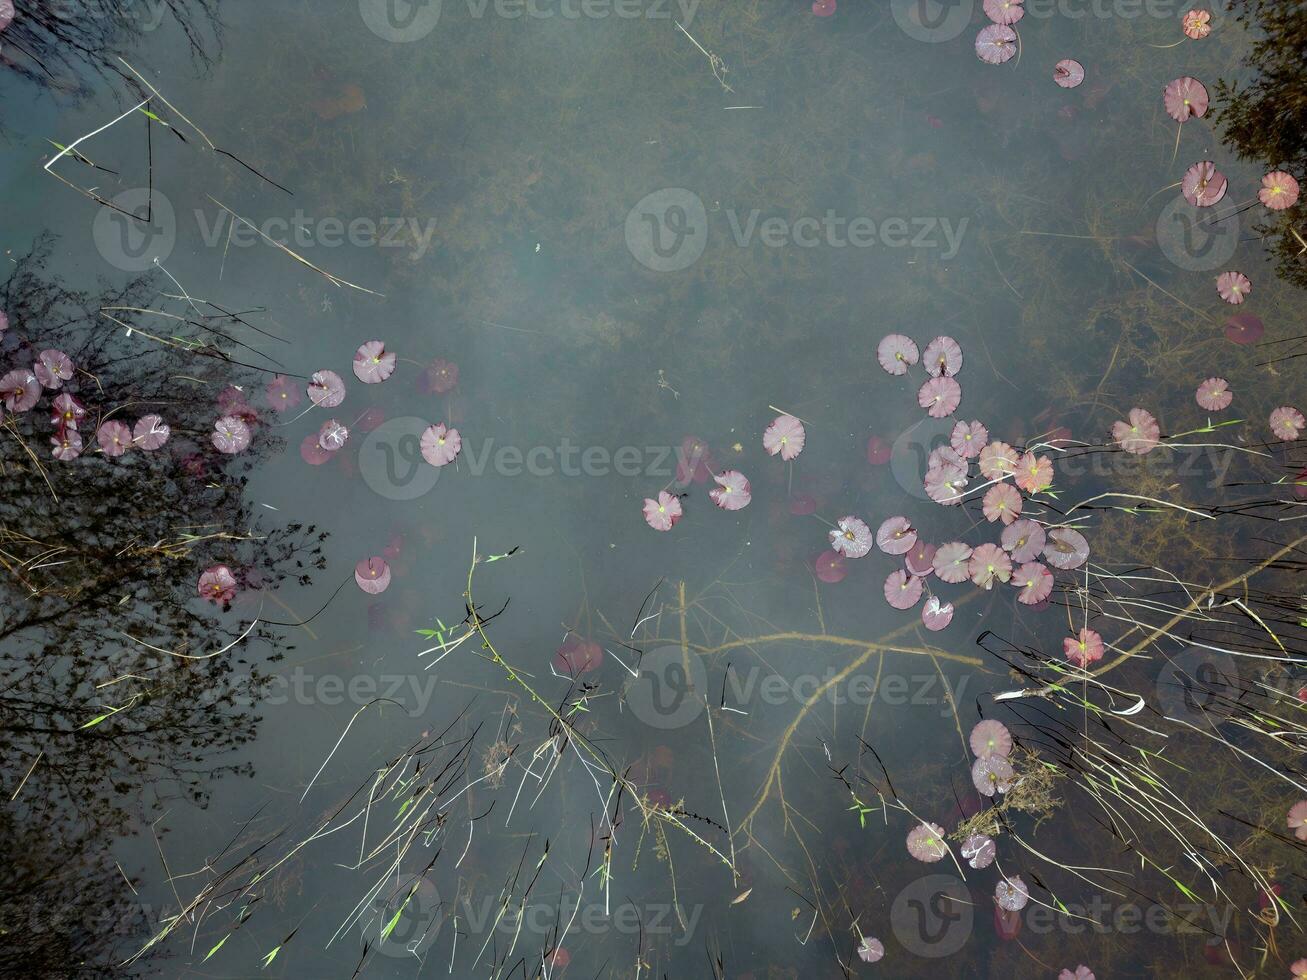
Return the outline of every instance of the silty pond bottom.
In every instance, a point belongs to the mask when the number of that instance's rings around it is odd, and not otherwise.
[[[0,0],[6,269],[0,294],[0,666],[4,770],[3,973],[24,976],[412,977],[1306,977],[1304,706],[1307,300],[1305,4],[1004,0],[536,2]]]

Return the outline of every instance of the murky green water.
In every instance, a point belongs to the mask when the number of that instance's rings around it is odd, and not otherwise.
[[[1227,856],[1201,866],[1143,811],[1091,800],[1061,754],[1090,715],[1048,698],[996,705],[992,695],[1031,684],[1007,666],[1093,621],[1119,654],[1186,598],[1175,578],[1210,588],[1293,541],[1300,442],[1267,447],[1266,416],[1303,399],[1303,362],[1261,363],[1297,348],[1231,345],[1212,278],[1228,267],[1248,274],[1269,344],[1298,336],[1305,299],[1275,273],[1249,213],[1196,227],[1172,185],[1194,160],[1216,159],[1242,205],[1268,162],[1235,160],[1204,119],[1177,126],[1162,110],[1160,88],[1173,77],[1244,78],[1247,33],[1219,11],[1212,37],[1182,43],[1176,3],[1027,3],[1019,59],[990,67],[972,53],[981,4],[844,3],[828,18],[797,2],[266,2],[216,8],[131,6],[140,34],[79,100],[4,74],[4,249],[15,263],[43,231],[60,236],[41,273],[93,293],[150,274],[135,303],[89,302],[116,388],[78,380],[97,411],[167,393],[173,412],[212,418],[245,401],[257,416],[249,464],[216,458],[202,429],[174,433],[171,467],[116,484],[103,458],[48,464],[54,509],[15,441],[5,451],[18,491],[5,500],[5,793],[7,961],[26,975],[808,977],[843,975],[1045,977],[1084,962],[1101,977],[1236,975],[1223,936],[1247,975],[1283,976],[1298,953],[1302,862],[1291,835],[1246,858],[1285,888],[1278,952],[1266,955],[1252,880]],[[1170,436],[1203,426],[1192,389],[1210,374],[1228,377],[1247,428],[1191,437],[1145,458],[1094,451],[1060,458],[1044,521],[1109,490],[1230,510],[1219,519],[1085,507],[1095,571],[1059,573],[1051,606],[1024,608],[1010,587],[939,586],[957,613],[940,634],[883,601],[883,581],[900,560],[875,551],[832,583],[813,575],[830,521],[906,514],[932,543],[989,533],[978,502],[942,509],[921,490],[928,457],[956,420],[923,419],[915,377],[888,377],[875,362],[883,335],[954,336],[964,350],[960,419],[983,419],[993,437],[1023,447],[1050,433],[1096,447],[1132,405],[1148,406]],[[1015,939],[996,925],[994,869],[914,862],[902,844],[916,817],[952,828],[979,808],[965,735],[980,717],[1000,717],[1064,779],[1048,819],[1013,813],[998,866],[1036,886]],[[11,536],[30,525],[145,548],[171,530],[177,548],[130,561],[149,581],[103,581],[28,624],[36,548]],[[1291,785],[1203,786],[1192,774],[1233,751],[1186,729],[1166,747],[1177,792],[1239,842],[1298,799]],[[273,412],[262,389],[277,372],[302,380],[325,367],[345,378],[348,445],[320,466],[299,452],[328,415]],[[641,520],[642,500],[670,486],[695,439],[710,469],[745,472],[754,496],[745,510],[720,511],[693,480],[677,527],[659,535]],[[1122,707],[1143,695],[1159,719],[1176,700],[1170,635],[1117,674]],[[194,581],[217,562],[260,568],[206,634],[159,609],[201,609]],[[1208,642],[1270,648],[1284,685],[1303,649],[1292,607],[1279,606],[1277,654],[1255,628],[1193,627]],[[77,148],[101,170],[66,157],[54,167],[72,183],[151,221],[130,221],[41,170],[57,150],[145,100],[132,69],[154,87],[155,125],[137,112]],[[808,445],[792,464],[764,454],[760,433],[781,410],[804,420]],[[362,385],[349,370],[356,347],[375,338],[400,359],[385,384]],[[461,457],[440,470],[421,461],[418,435],[441,420],[461,430]],[[394,582],[374,598],[350,581],[355,562],[385,553]],[[569,633],[591,643],[575,684],[550,667]],[[61,345],[59,318],[30,305],[33,349]],[[175,336],[200,336],[246,368],[164,345]],[[201,35],[210,67],[198,71],[175,16]],[[1054,85],[1053,63],[1082,61],[1082,87]],[[467,630],[469,567],[476,566],[471,596],[493,649]],[[884,941],[881,964],[856,961],[861,935]],[[45,452],[45,407],[32,412],[30,443]]]

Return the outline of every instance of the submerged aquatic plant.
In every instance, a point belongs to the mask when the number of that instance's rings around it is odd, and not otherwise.
[[[417,384],[419,391],[425,394],[445,394],[451,391],[457,386],[459,378],[459,369],[456,363],[440,358],[436,358],[420,373]]]
[[[844,556],[835,550],[827,550],[820,553],[814,560],[814,573],[819,580],[828,584],[835,584],[842,581],[847,576],[847,566]]]
[[[303,397],[298,386],[294,380],[284,375],[278,374],[264,388],[266,402],[277,412],[284,413],[296,408],[303,402]]]
[[[1224,333],[1231,342],[1241,345],[1250,345],[1255,344],[1263,337],[1265,330],[1263,322],[1258,316],[1250,314],[1236,314],[1228,318],[1224,326]]]

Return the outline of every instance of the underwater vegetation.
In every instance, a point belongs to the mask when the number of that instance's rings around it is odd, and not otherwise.
[[[135,34],[19,10],[0,34],[9,65],[38,85],[79,69],[134,94],[82,137],[61,133],[41,179],[87,208],[112,208],[110,188],[134,182],[176,189],[176,160],[194,165],[206,204],[246,231],[294,198],[348,216],[388,208],[404,228],[435,227],[430,249],[322,253],[261,237],[256,260],[215,248],[216,288],[169,261],[123,283],[76,291],[47,267],[65,245],[47,237],[14,262],[0,296],[0,665],[0,738],[6,750],[3,968],[97,976],[182,970],[239,974],[672,977],[980,976],[1069,978],[1305,975],[1307,547],[1306,348],[1302,327],[1302,6],[1238,3],[1248,23],[1197,5],[1161,22],[1049,27],[1030,0],[985,0],[957,41],[928,56],[900,39],[892,6],[741,0],[670,24],[600,25],[583,46],[499,17],[444,20],[440,41],[400,56],[360,38],[356,11],[268,5],[268,33],[318,60],[298,74],[258,46],[234,52],[240,85],[187,92],[176,80],[102,55]],[[819,249],[714,247],[676,277],[628,262],[621,215],[650,188],[696,181],[710,214],[763,202],[769,216],[930,210],[971,220],[960,252],[831,259]],[[654,444],[669,461],[630,478],[499,482],[482,468],[493,437],[529,444],[584,431],[594,446]],[[269,697],[291,667],[428,680],[436,693],[411,712],[393,689],[304,706]],[[1192,231],[1236,228],[1237,247],[1210,268],[1182,252],[1163,215],[1193,213]],[[433,489],[409,510],[367,481],[402,464]],[[217,5],[170,3],[197,60],[208,50],[189,17],[218,31]],[[173,830],[197,812],[213,822],[198,849]],[[139,158],[104,156],[131,123]],[[142,840],[149,860],[124,868],[117,844]],[[252,298],[276,293],[286,320]],[[960,173],[956,147],[978,148]]]

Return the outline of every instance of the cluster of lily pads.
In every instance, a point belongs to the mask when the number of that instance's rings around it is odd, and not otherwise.
[[[1018,778],[1009,760],[1015,744],[1010,731],[999,720],[987,719],[975,724],[969,735],[969,745],[976,758],[972,770],[972,781],[978,792],[988,797],[1007,792]],[[906,847],[912,858],[925,863],[934,863],[952,855],[944,827],[919,818],[905,838]],[[1030,889],[1020,875],[1003,872],[1000,867],[999,878],[994,887],[993,900],[1000,928],[1015,921],[1030,901]],[[959,847],[961,857],[973,870],[984,870],[995,864],[998,854],[996,842],[989,835],[976,833],[968,836]],[[857,951],[863,962],[875,962],[882,958],[885,949],[878,939],[863,937]],[[1094,980],[1094,973],[1081,963],[1075,969],[1062,969],[1058,980]],[[1307,802],[1303,812],[1307,816]]]
[[[1055,473],[1051,455],[1060,448],[1056,441],[1041,442],[1019,449],[993,438],[980,420],[958,420],[951,430],[949,442],[932,450],[922,484],[927,496],[941,506],[957,506],[979,495],[981,514],[998,529],[998,540],[971,544],[954,540],[937,545],[926,542],[905,515],[885,518],[875,530],[855,514],[840,518],[827,534],[831,550],[842,559],[861,559],[876,549],[903,562],[885,579],[884,598],[896,609],[911,609],[926,597],[920,613],[923,626],[935,632],[949,626],[955,609],[931,585],[971,583],[987,591],[1002,582],[1017,588],[1017,602],[1037,608],[1046,605],[1054,587],[1054,573],[1078,570],[1090,557],[1089,543],[1076,527],[1047,523],[1022,515],[1028,504],[1051,489]],[[935,337],[921,350],[910,336],[890,334],[879,343],[876,358],[886,373],[898,377],[923,368],[926,376],[917,389],[917,403],[932,418],[948,418],[961,406],[962,390],[956,377],[964,361],[960,345],[948,336]],[[990,798],[1007,792],[1019,777],[1009,758],[1013,745],[1011,734],[1000,721],[984,720],[973,729],[969,742],[975,755],[971,778],[978,792]],[[743,481],[743,496],[729,497],[741,488],[725,474],[714,474],[706,445],[693,437],[684,444],[678,482],[712,479],[718,484],[711,494],[718,506],[733,510],[748,503],[748,483]],[[1142,456],[1165,442],[1155,417],[1137,406],[1112,426],[1111,439],[1121,450]],[[782,413],[769,424],[761,437],[767,453],[792,462],[807,442],[804,424],[794,416]],[[908,850],[915,858],[932,863],[950,854],[942,826],[919,820],[906,837]],[[1065,661],[1082,669],[1104,658],[1103,636],[1087,625],[1062,640]],[[1017,918],[1030,899],[1029,888],[1019,875],[1003,875],[994,888],[997,915]],[[680,498],[663,490],[657,499],[645,500],[645,520],[658,530],[668,531],[681,517]],[[1234,398],[1225,379],[1209,377],[1196,390],[1198,404],[1211,412],[1228,408]],[[996,858],[994,839],[977,833],[961,843],[961,857],[975,869],[987,868]],[[1278,438],[1294,439],[1303,425],[1301,414],[1286,405],[1273,413],[1269,424]],[[865,963],[883,958],[883,943],[864,936],[856,952]],[[1290,813],[1289,825],[1307,840],[1307,800]],[[1060,975],[1071,980],[1092,980],[1093,972],[1083,964]]]
[[[979,59],[990,64],[1002,64],[1016,56],[1020,47],[1020,38],[1014,27],[1024,16],[1024,0],[984,0],[984,10],[992,22],[980,31],[974,44]],[[1175,78],[1163,86],[1163,104],[1166,112],[1182,126],[1188,119],[1204,117],[1209,107],[1210,97],[1207,88],[1199,79],[1188,75]],[[1211,160],[1202,160],[1189,167],[1179,183],[1184,198],[1196,208],[1212,207],[1224,199],[1228,189],[1227,179]],[[1256,200],[1271,211],[1285,210],[1297,202],[1300,192],[1298,180],[1286,171],[1274,170],[1263,175]],[[1243,304],[1253,288],[1251,280],[1240,270],[1226,270],[1216,276],[1216,290],[1222,299],[1233,305]],[[1196,8],[1188,11],[1181,18],[1181,30],[1190,40],[1201,40],[1211,33],[1211,12]],[[1085,68],[1073,59],[1063,59],[1054,66],[1053,80],[1063,88],[1075,88],[1085,80]],[[1238,205],[1236,212],[1245,209],[1245,205]]]
[[[709,497],[717,507],[729,511],[741,510],[752,501],[752,488],[749,480],[739,471],[730,468],[715,474],[706,445],[696,437],[691,436],[683,440],[678,461],[677,484],[687,486],[692,482],[704,482],[711,477],[716,485],[709,491]],[[772,421],[763,433],[763,445],[768,454],[790,462],[798,456],[806,443],[806,430],[800,419],[783,413]],[[668,531],[683,517],[682,496],[670,493],[665,487],[656,497],[644,499],[643,512],[646,523],[657,531]]]
[[[943,506],[960,506],[968,496],[983,489],[982,512],[988,522],[1002,526],[998,542],[968,543],[954,539],[937,545],[926,541],[908,518],[900,514],[884,519],[873,534],[869,525],[855,514],[840,518],[828,534],[831,550],[845,559],[865,558],[875,546],[886,555],[903,558],[903,565],[890,572],[884,583],[885,600],[896,609],[912,609],[926,596],[921,612],[922,625],[933,632],[945,629],[953,618],[954,606],[931,589],[931,583],[961,584],[968,581],[988,591],[998,583],[1012,583],[1022,604],[1037,606],[1047,602],[1055,581],[1048,566],[1067,571],[1080,567],[1088,558],[1089,545],[1077,529],[1067,526],[1049,527],[1023,516],[1023,491],[1030,499],[1052,487],[1054,472],[1052,460],[1032,447],[1021,451],[1000,440],[991,440],[988,428],[979,420],[958,420],[952,428],[949,443],[931,450],[922,484],[928,498]],[[964,360],[960,345],[950,336],[935,337],[922,352],[913,339],[901,334],[889,334],[877,346],[877,360],[888,375],[903,376],[920,363],[928,375],[917,391],[917,402],[934,419],[952,415],[961,403],[961,387],[956,378]],[[977,477],[984,482],[968,490]]]
[[[211,442],[220,453],[237,454],[249,447],[257,414],[237,388],[227,388],[218,400],[224,413],[216,422]],[[357,380],[365,384],[380,384],[394,375],[399,358],[380,339],[362,343],[353,356],[352,369]],[[334,416],[323,422],[316,432],[306,436],[300,447],[300,457],[313,466],[330,461],[348,443],[351,428]],[[420,436],[419,447],[424,461],[440,468],[456,460],[462,448],[460,431],[442,422],[428,426]],[[315,408],[332,409],[339,407],[346,398],[346,384],[337,372],[324,368],[313,373],[304,391],[312,405],[295,419]],[[229,604],[239,588],[236,576],[228,566],[219,564],[206,568],[200,575],[197,594],[217,604]],[[391,570],[384,554],[361,559],[355,566],[354,579],[360,589],[371,596],[385,592],[391,581]],[[278,413],[291,412],[304,402],[298,383],[288,375],[277,375],[265,386],[264,395],[269,406]],[[459,369],[451,362],[438,358],[422,371],[417,385],[421,392],[443,394],[456,387]],[[363,413],[355,423],[375,427],[381,415],[370,410]]]
[[[50,452],[52,458],[61,462],[71,462],[83,454],[86,446],[80,429],[91,413],[69,384],[79,372],[71,357],[56,349],[43,349],[38,352],[31,363],[13,368],[0,377],[0,420],[4,418],[5,411],[17,415],[28,413],[37,407],[43,396],[49,395]],[[119,419],[101,416],[94,430],[98,451],[108,458],[120,457],[133,448],[149,451],[160,449],[168,440],[171,428],[157,413],[141,416],[131,427]],[[0,336],[11,327],[7,314],[0,310]]]

